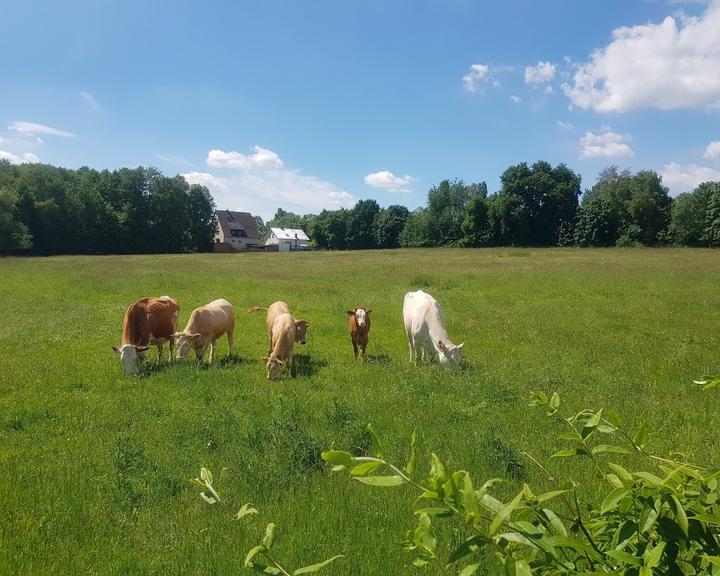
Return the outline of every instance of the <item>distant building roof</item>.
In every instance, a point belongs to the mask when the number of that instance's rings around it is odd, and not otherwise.
[[[216,210],[215,215],[225,236],[231,236],[231,229],[240,229],[244,230],[248,238],[258,239],[257,224],[252,214],[247,212],[238,212],[226,210]]]
[[[309,241],[309,238],[306,234],[302,229],[278,228],[270,228],[270,231],[280,240],[292,240]]]

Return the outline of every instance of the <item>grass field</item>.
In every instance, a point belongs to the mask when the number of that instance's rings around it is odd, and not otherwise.
[[[651,426],[650,449],[660,453],[678,449],[706,465],[720,462],[717,434],[720,395],[691,384],[693,376],[720,372],[720,253],[702,250],[540,250],[498,249],[279,254],[76,257],[0,260],[0,306],[4,313],[0,338],[0,574],[241,574],[245,552],[258,541],[268,520],[278,523],[277,558],[292,568],[340,553],[347,555],[328,572],[346,575],[386,575],[415,573],[399,543],[414,523],[411,510],[415,494],[404,488],[374,489],[325,470],[318,453],[331,446],[362,451],[370,446],[364,424],[371,421],[385,441],[387,455],[403,464],[411,431],[417,429],[419,454],[440,453],[451,465],[471,470],[474,478],[507,477],[509,494],[519,481],[544,486],[543,476],[520,454],[526,450],[543,461],[558,448],[557,429],[536,409],[527,407],[530,390],[558,391],[569,408],[616,408],[629,429],[646,420]],[[222,296],[237,306],[236,354],[226,358],[226,339],[219,343],[220,361],[208,368],[193,362],[148,365],[142,376],[125,377],[111,345],[119,343],[124,309],[138,297],[165,294],[180,300],[182,328],[193,308]],[[441,302],[453,342],[464,342],[465,369],[448,373],[435,366],[411,367],[402,322],[403,293],[419,287],[431,293]],[[286,299],[297,316],[311,321],[309,344],[296,348],[297,379],[267,382],[262,357],[267,349],[263,315],[245,309]],[[371,307],[373,322],[366,366],[354,362],[344,310],[359,305]],[[203,465],[214,471],[216,488],[227,505],[208,507],[190,481]],[[586,491],[596,489],[590,470],[577,462],[551,462],[552,469],[586,479]],[[261,512],[238,523],[232,516],[247,501]],[[442,562],[424,569],[426,574],[443,574]],[[450,531],[443,535],[451,544],[457,536]],[[425,456],[418,475],[428,472]]]

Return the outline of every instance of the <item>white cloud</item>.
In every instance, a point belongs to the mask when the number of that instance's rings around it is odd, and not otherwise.
[[[392,192],[409,192],[411,191],[402,187],[408,186],[417,181],[417,179],[409,175],[402,176],[396,176],[391,172],[387,170],[369,174],[364,177],[364,180],[366,184],[372,187],[385,189]]]
[[[89,105],[89,107],[98,112],[106,112],[99,104],[95,98],[92,94],[86,91],[81,91],[77,94],[79,94],[81,98],[85,103]]]
[[[561,121],[563,120],[557,120],[556,123],[559,129],[563,130],[564,131],[569,131],[574,129],[574,125],[572,123]]]
[[[554,78],[556,70],[556,66],[550,62],[539,61],[536,66],[526,66],[524,74],[524,81],[528,84],[540,84],[551,81]]]
[[[709,159],[720,158],[720,141],[711,141],[708,145],[703,155],[703,159]]]
[[[631,138],[627,135],[620,134],[612,132],[609,128],[604,128],[597,134],[587,131],[580,141],[581,147],[580,158],[611,157],[616,157],[633,156],[634,152],[626,142]]]
[[[676,195],[683,192],[691,191],[700,184],[707,181],[720,181],[720,171],[707,167],[693,164],[687,165],[681,165],[675,162],[671,162],[663,167],[660,173],[664,185],[668,187],[672,195]]]
[[[518,104],[522,102],[522,100],[519,96],[512,94],[509,98],[512,103]]]
[[[7,127],[8,131],[21,135],[30,136],[41,134],[69,138],[74,138],[76,135],[72,133],[60,130],[47,126],[35,123],[22,121],[14,121]]]
[[[489,66],[481,64],[472,64],[469,71],[462,79],[463,85],[465,90],[472,93],[477,91],[479,82],[487,77],[489,70]]]
[[[256,145],[253,148],[253,154],[247,155],[233,151],[227,152],[217,149],[211,149],[208,153],[206,162],[210,166],[224,168],[231,168],[239,170],[252,170],[258,168],[278,168],[283,166],[283,162],[275,152]]]
[[[30,153],[26,153],[19,156],[7,151],[0,150],[0,160],[6,160],[12,164],[37,163],[41,160],[34,154]]]
[[[716,107],[720,105],[720,0],[714,0],[700,17],[667,17],[659,24],[652,23],[615,29],[612,34],[613,40],[608,46],[594,51],[588,62],[577,65],[572,83],[563,85],[564,92],[577,107],[604,112],[620,112],[647,107],[667,110],[671,109]]]
[[[207,172],[193,171],[182,174],[188,182],[206,185],[214,197],[217,208],[248,211],[266,218],[271,218],[278,206],[301,213],[349,207],[355,204],[355,197],[331,183],[312,176],[304,175],[298,170],[287,169],[278,155],[273,151],[255,146],[251,155],[214,149],[209,151],[206,162],[209,166],[230,169],[229,173],[221,177]]]

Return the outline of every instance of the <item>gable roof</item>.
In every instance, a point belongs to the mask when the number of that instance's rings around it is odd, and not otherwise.
[[[231,236],[231,229],[243,229],[248,237],[258,239],[257,225],[255,220],[251,213],[245,212],[238,212],[226,210],[216,210],[215,215],[222,230],[225,236]]]
[[[306,234],[302,229],[278,228],[270,228],[270,231],[280,240],[294,240],[309,241],[309,238]]]

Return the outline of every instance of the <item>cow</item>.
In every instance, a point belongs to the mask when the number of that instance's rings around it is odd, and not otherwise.
[[[158,349],[158,359],[162,359],[163,353],[163,343],[169,342],[171,359],[173,351],[173,334],[176,330],[179,313],[179,307],[178,302],[168,296],[159,297],[145,297],[130,305],[127,309],[123,322],[121,343],[119,347],[113,346],[113,350],[119,354],[125,375],[131,374],[145,361],[145,353],[149,348],[150,343],[156,345]]]
[[[284,301],[276,301],[268,307],[256,306],[248,309],[248,313],[253,313],[262,310],[267,311],[266,322],[269,343],[268,352],[269,356],[272,351],[272,330],[276,317],[281,314],[291,314],[289,307]],[[295,325],[295,342],[305,345],[306,343],[307,330],[309,326],[309,322],[302,320],[298,320],[293,317]]]
[[[207,347],[211,347],[208,362],[212,363],[215,355],[216,342],[223,334],[227,334],[228,344],[228,353],[232,353],[235,322],[235,310],[231,303],[224,299],[218,299],[206,305],[196,308],[192,313],[184,330],[174,334],[177,359],[185,359],[192,348],[194,350],[198,360],[202,361]]]
[[[286,365],[291,378],[293,377],[292,370],[292,366],[294,350],[294,343],[296,340],[296,322],[290,313],[280,313],[275,316],[271,331],[271,350],[267,358],[267,379],[275,379],[279,374],[282,366]]]
[[[450,340],[446,331],[444,319],[441,309],[436,299],[421,290],[414,292],[409,292],[405,295],[403,310],[404,324],[409,346],[411,362],[416,363],[420,360],[425,360],[426,353],[430,362],[437,353],[440,364],[445,367],[458,367],[460,359],[460,351],[464,343],[455,346]]]
[[[354,351],[355,359],[358,360],[358,347],[360,347],[362,361],[366,361],[366,350],[371,323],[370,316],[371,310],[361,307],[357,307],[352,310],[347,311],[349,318],[348,323],[350,335]]]

